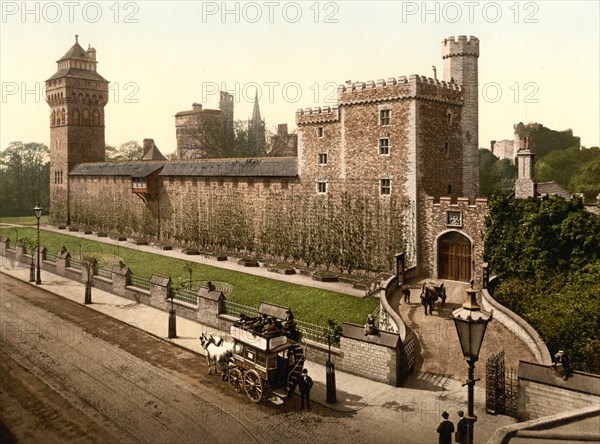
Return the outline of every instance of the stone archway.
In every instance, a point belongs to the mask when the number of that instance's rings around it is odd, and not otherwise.
[[[466,236],[459,232],[455,231],[451,231],[444,234],[438,238],[437,250],[438,254],[437,262],[438,268],[438,278],[452,280],[468,282],[472,277],[472,259],[471,255],[472,247],[471,242]]]

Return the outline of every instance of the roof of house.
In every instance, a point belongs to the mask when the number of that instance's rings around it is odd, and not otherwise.
[[[571,200],[571,194],[567,191],[564,188],[554,181],[547,182],[535,183],[536,196],[553,195],[557,195],[564,198],[566,200]]]
[[[95,71],[75,68],[66,68],[58,71],[46,80],[52,80],[56,78],[68,77],[73,78],[88,80],[93,80],[106,82],[108,81]]]
[[[275,157],[273,158],[241,159],[210,159],[162,162],[153,161],[111,162],[85,163],[77,165],[68,175],[75,176],[116,176],[145,177],[161,168],[160,176],[184,176],[195,177],[199,176],[212,177],[294,177],[298,175],[297,157]]]

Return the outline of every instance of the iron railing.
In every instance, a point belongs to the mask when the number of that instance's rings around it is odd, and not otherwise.
[[[57,253],[53,253],[49,251],[46,251],[46,255],[45,260],[48,261],[56,262],[58,257],[58,255]],[[35,249],[34,247],[34,251],[35,253]]]
[[[254,317],[258,316],[258,308],[248,306],[241,304],[236,303],[226,299],[224,301],[224,313],[228,315],[238,317],[242,314],[250,317]]]
[[[150,291],[150,280],[147,278],[139,276],[131,275],[130,278],[130,285],[147,291]]]
[[[188,303],[193,305],[197,305],[197,292],[187,289],[183,288],[179,288],[174,294],[174,299]]]
[[[96,270],[96,275],[107,279],[112,280],[112,271],[113,270],[106,268],[101,267]]]
[[[83,268],[83,264],[81,260],[75,258],[71,258],[69,262],[69,267],[72,268],[80,270],[84,269]]]

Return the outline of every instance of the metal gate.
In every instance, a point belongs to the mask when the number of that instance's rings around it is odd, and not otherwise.
[[[506,369],[505,364],[505,354],[503,349],[502,351],[489,357],[486,366],[486,409],[488,413],[495,414],[501,414],[517,418],[518,402],[518,381],[517,372],[512,369]]]

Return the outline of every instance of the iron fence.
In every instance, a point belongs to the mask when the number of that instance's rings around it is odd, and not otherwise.
[[[147,291],[150,291],[150,280],[147,278],[139,276],[131,275],[130,278],[130,285]]]
[[[241,304],[236,303],[226,299],[224,301],[224,313],[231,316],[240,317],[241,314],[244,314],[245,316],[254,317],[258,316],[258,308],[248,306]]]
[[[56,262],[58,257],[57,253],[53,253],[49,251],[46,251],[46,253],[45,260],[49,261]]]
[[[69,267],[72,268],[80,270],[84,269],[83,268],[83,264],[81,260],[80,259],[72,258],[71,258],[69,263]]]
[[[102,267],[101,267],[96,270],[96,275],[107,279],[112,280],[112,271],[113,270]]]
[[[174,299],[188,303],[193,305],[197,305],[197,292],[187,289],[183,288],[179,288],[174,294]]]
[[[325,325],[311,323],[306,321],[296,320],[297,328],[301,333],[303,338],[312,340],[313,341],[325,344],[327,344],[327,337],[328,329]],[[339,345],[339,340],[331,343],[334,347]]]

